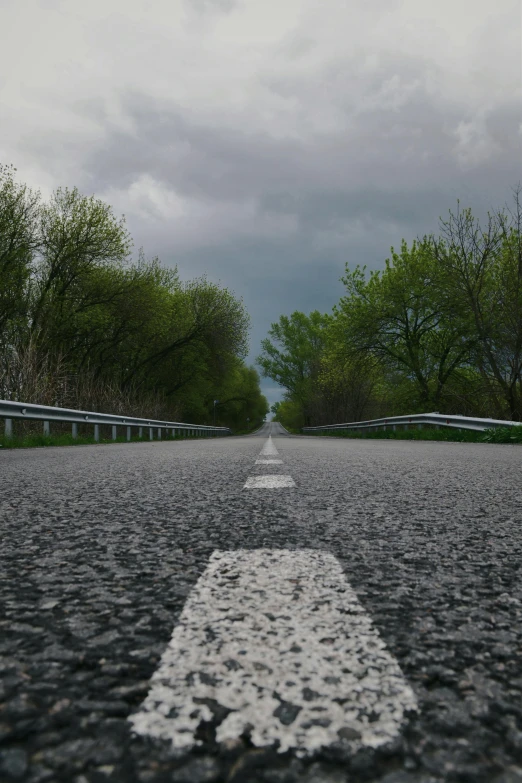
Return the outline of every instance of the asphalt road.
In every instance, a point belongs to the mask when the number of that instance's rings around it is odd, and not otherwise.
[[[522,587],[521,582],[522,448],[507,445],[374,441],[287,436],[278,425],[267,425],[254,437],[7,451],[0,453],[1,586],[0,657],[0,781],[100,783],[105,781],[203,783],[360,783],[432,783],[443,781],[514,783],[522,782]],[[282,698],[276,715],[291,744],[284,752],[255,740],[257,714],[239,739],[218,740],[227,712],[217,700],[200,699],[203,719],[196,731],[198,746],[135,732],[132,718],[142,713],[155,671],[181,671],[195,644],[213,649],[214,637],[198,642],[198,633],[222,599],[206,603],[217,552],[226,553],[228,578],[243,587],[234,594],[244,610],[235,618],[245,624],[259,608],[254,585],[263,578],[266,590],[284,591],[285,580],[297,585],[281,622],[303,623],[301,646],[294,644],[296,666],[313,658],[306,645],[315,632],[307,613],[307,592],[337,584],[336,602],[317,615],[338,625],[338,634],[351,635],[337,618],[367,617],[386,647],[391,673],[396,663],[402,673],[403,717],[387,724],[396,736],[383,744],[361,746],[357,732],[339,732],[338,739],[306,755],[292,747],[293,706]],[[262,486],[266,475],[286,477],[282,486]],[[338,661],[333,654],[322,659],[334,674]],[[369,730],[378,713],[361,718]],[[410,688],[418,707],[407,710]],[[277,456],[266,448],[270,431]],[[293,562],[302,570],[292,582]],[[261,660],[265,652],[259,640],[255,643]],[[175,709],[165,719],[182,720]],[[342,676],[351,677],[349,657]],[[335,638],[319,639],[335,648]],[[274,639],[288,632],[276,628]]]

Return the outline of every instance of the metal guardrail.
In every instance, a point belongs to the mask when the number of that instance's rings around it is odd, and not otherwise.
[[[390,426],[394,431],[399,426],[405,426],[416,425],[419,429],[426,425],[433,425],[437,428],[446,427],[478,431],[482,431],[494,427],[505,427],[522,426],[521,422],[508,421],[485,418],[477,418],[458,415],[444,415],[436,413],[419,414],[403,416],[389,417],[372,420],[331,425],[325,425],[313,427],[303,427],[301,432],[316,432],[342,430],[352,430],[361,431],[367,429],[371,430],[386,429]]]
[[[13,419],[43,421],[43,435],[50,435],[50,422],[71,423],[73,438],[78,437],[78,424],[88,424],[94,426],[94,439],[99,442],[100,436],[100,425],[112,425],[112,439],[116,440],[118,426],[126,426],[126,437],[130,442],[132,428],[139,428],[139,437],[143,437],[143,430],[149,428],[149,440],[154,440],[154,430],[157,430],[157,437],[161,439],[161,432],[171,430],[174,437],[177,433],[186,433],[190,436],[214,436],[231,434],[231,429],[224,427],[220,427],[154,420],[62,408],[12,401],[0,400],[0,417],[5,419],[5,437],[13,437]]]

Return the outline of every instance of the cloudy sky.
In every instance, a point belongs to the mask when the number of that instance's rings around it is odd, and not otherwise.
[[[522,111],[521,4],[515,0],[265,0],[0,0],[0,162],[17,166],[19,179],[47,196],[58,186],[74,187],[108,201],[117,215],[124,213],[136,248],[178,267],[184,280],[206,273],[243,297],[253,321],[249,361],[253,362],[272,321],[297,309],[329,311],[343,293],[340,279],[346,262],[381,269],[392,245],[438,230],[439,218],[457,207],[457,197],[479,217],[510,203],[513,188],[522,178]],[[281,390],[266,379],[262,386],[271,403],[281,397]]]

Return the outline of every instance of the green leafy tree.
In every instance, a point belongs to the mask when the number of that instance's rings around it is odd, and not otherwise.
[[[117,222],[110,206],[98,199],[81,196],[76,187],[72,190],[59,188],[53,193],[50,203],[40,209],[40,257],[36,265],[32,287],[31,328],[33,332],[41,334],[47,342],[57,348],[65,348],[71,318],[78,312],[83,312],[107,299],[107,291],[96,284],[102,271],[122,269],[128,258],[132,243],[126,230],[124,216]],[[115,296],[111,289],[108,296]]]
[[[442,238],[432,238],[432,250],[439,267],[443,271],[455,314],[468,313],[475,338],[473,362],[482,377],[484,391],[489,397],[497,416],[522,420],[521,374],[522,370],[522,206],[520,197],[521,189],[519,185],[514,192],[515,210],[507,216],[504,210],[489,215],[486,227],[482,228],[469,209],[461,211],[460,204],[456,215],[450,211],[448,221],[441,220]]]
[[[314,311],[308,316],[296,310],[290,317],[282,315],[278,322],[271,325],[268,338],[264,339],[261,344],[263,352],[256,360],[265,377],[269,377],[285,388],[291,399],[300,406],[302,416],[305,422],[310,422],[312,400],[315,393],[315,385],[319,374],[321,358],[325,337],[325,329],[329,318],[318,311]]]
[[[249,317],[242,301],[224,287],[211,283],[204,277],[182,283],[176,269],[166,269],[157,258],[147,260],[141,248],[137,262],[130,261],[131,240],[126,230],[124,216],[118,221],[109,205],[93,197],[83,197],[76,188],[55,191],[48,204],[41,206],[38,199],[14,182],[12,171],[1,171],[0,190],[0,387],[5,395],[15,400],[27,391],[35,402],[118,411],[177,420],[191,416],[194,423],[208,421],[210,401],[217,389],[224,406],[220,412],[224,423],[232,422],[239,428],[244,418],[257,419],[266,415],[267,404],[259,389],[259,378],[255,370],[243,364],[248,348]]]
[[[333,319],[322,360],[318,383],[319,392],[316,397],[316,410],[314,416],[314,424],[322,424],[334,421],[339,422],[358,421],[379,416],[381,412],[382,386],[384,382],[384,372],[380,363],[368,353],[349,351],[345,343],[336,339],[339,333]],[[343,338],[343,331],[339,330]]]
[[[284,427],[290,431],[299,432],[302,427],[305,426],[301,405],[296,401],[288,398],[276,404],[277,406],[273,420],[279,422]]]
[[[273,414],[274,418],[273,420],[276,421],[277,419],[278,412],[281,405],[281,401],[277,401],[271,406],[270,407],[270,412]]]
[[[453,310],[445,292],[446,278],[439,272],[429,239],[425,237],[420,243],[413,242],[410,249],[403,239],[400,255],[391,247],[392,260],[387,259],[384,272],[374,271],[366,280],[365,269],[358,266],[352,272],[347,268],[343,280],[347,292],[335,310],[337,334],[352,355],[366,353],[382,361],[389,369],[403,371],[417,386],[419,409],[437,408],[444,388],[453,373],[468,362],[473,342],[468,318]]]
[[[234,370],[226,375],[218,390],[218,402],[216,406],[217,423],[225,423],[233,429],[242,430],[249,430],[260,426],[269,411],[268,403],[265,396],[261,394],[259,375],[254,367],[247,367],[238,361]],[[209,410],[213,405],[213,399],[207,403]]]
[[[28,287],[34,255],[39,245],[38,222],[40,194],[34,194],[24,185],[17,184],[14,180],[15,167],[10,166],[0,166],[0,345],[5,344],[19,328],[25,328],[28,311]]]
[[[281,317],[277,324],[273,324],[258,361],[264,373],[285,387],[285,399],[274,410],[277,419],[291,426],[332,421],[343,421],[443,408],[447,412],[522,420],[522,189],[520,185],[514,191],[515,209],[491,214],[484,229],[466,208],[442,222],[442,236],[417,238],[410,246],[403,239],[400,253],[391,248],[391,258],[385,260],[385,270],[366,273],[366,267],[345,268],[345,294],[330,316],[316,315],[316,323],[301,313]]]

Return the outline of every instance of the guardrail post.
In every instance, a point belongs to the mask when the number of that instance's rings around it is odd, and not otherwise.
[[[152,441],[153,439],[153,429],[151,426],[149,429],[149,440]]]
[[[112,439],[115,440],[117,439],[117,427],[116,425],[112,425]]]
[[[158,439],[161,439],[161,429],[159,426],[157,429],[157,435]]]
[[[97,442],[99,442],[100,438],[100,426],[99,424],[95,424],[94,427],[94,440]]]
[[[176,431],[175,428],[172,428],[171,430],[171,434],[175,439],[176,435]]]
[[[139,438],[142,438],[143,436],[143,427],[140,426],[139,429]]]
[[[76,423],[72,423],[72,436],[75,440],[78,436],[78,424]]]
[[[43,432],[44,436],[49,436],[50,434],[50,422],[48,421],[44,421],[43,424]]]
[[[131,427],[129,426],[127,426],[126,433],[127,441],[130,441],[131,439]]]
[[[12,438],[13,434],[12,419],[10,418],[6,418],[5,421],[5,437],[8,438]]]
[[[396,429],[396,425],[394,425],[396,424],[392,425],[392,429],[395,433]]]
[[[418,423],[417,428],[420,429],[418,430],[423,429],[423,425],[422,423]]]

